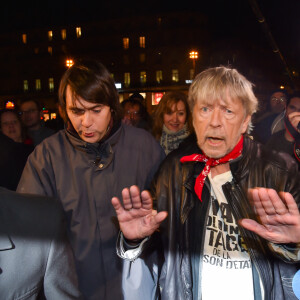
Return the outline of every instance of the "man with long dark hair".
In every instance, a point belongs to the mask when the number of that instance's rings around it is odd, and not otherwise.
[[[66,71],[61,80],[59,91],[59,98],[62,115],[66,123],[66,129],[60,131],[40,144],[29,158],[18,187],[18,191],[54,196],[61,201],[68,221],[68,232],[75,256],[80,289],[86,299],[122,299],[121,275],[122,271],[122,261],[115,253],[115,242],[119,231],[114,210],[110,203],[110,199],[128,185],[137,183],[140,188],[148,188],[150,182],[164,156],[163,150],[150,134],[144,130],[122,124],[119,100],[115,84],[108,70],[99,62],[95,60],[77,60],[73,66]]]

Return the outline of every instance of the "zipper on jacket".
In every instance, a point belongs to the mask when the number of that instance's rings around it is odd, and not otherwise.
[[[258,273],[262,281],[264,289],[264,299],[274,299],[272,286],[273,286],[274,282],[273,276],[271,270],[272,269],[268,259],[264,260],[267,265],[267,270],[264,269],[257,259],[257,258],[253,249],[247,246],[247,250],[251,259],[256,267]],[[233,192],[238,194],[239,201],[248,201],[238,184],[234,181],[226,183],[223,187],[224,194],[227,200],[230,205],[236,219],[238,220],[244,217],[235,205],[235,201],[237,197],[233,197]],[[255,242],[259,245],[258,249],[259,248],[265,249],[261,242],[254,232],[255,238]],[[266,290],[267,284],[266,284],[270,279],[272,277],[272,284],[270,286],[271,290]],[[247,229],[243,229],[243,227],[239,226],[241,233],[244,232],[244,236],[246,236],[245,231]],[[228,201],[229,197],[231,200]]]
[[[209,196],[208,202],[209,202],[205,213],[204,224],[202,232],[202,239],[200,247],[199,267],[198,282],[198,294],[196,299],[201,300],[202,298],[202,276],[203,256],[204,246],[206,235],[207,221],[211,204],[211,199]],[[211,187],[208,181],[209,180],[205,180],[204,184],[208,191],[210,196],[210,191]]]

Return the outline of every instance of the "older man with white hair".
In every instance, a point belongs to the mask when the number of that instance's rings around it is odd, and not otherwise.
[[[249,138],[247,134],[251,128],[251,117],[257,107],[257,100],[253,92],[251,83],[236,70],[224,67],[209,68],[197,75],[189,90],[189,103],[193,116],[195,135],[182,143],[180,147],[169,155],[163,163],[153,184],[152,196],[146,190],[140,194],[136,185],[122,191],[123,206],[117,198],[113,198],[112,203],[116,210],[122,232],[117,249],[120,256],[131,261],[127,283],[124,279],[124,290],[130,289],[130,275],[134,275],[133,271],[139,264],[139,260],[135,261],[139,256],[148,268],[143,271],[143,276],[150,272],[149,278],[140,282],[141,286],[133,289],[132,294],[152,289],[152,296],[164,299],[295,299],[292,283],[295,278],[297,270],[296,263],[290,263],[299,261],[300,224],[299,205],[300,198],[299,179],[296,163],[276,153],[271,153],[262,146]],[[156,211],[152,209],[152,197],[154,201]]]

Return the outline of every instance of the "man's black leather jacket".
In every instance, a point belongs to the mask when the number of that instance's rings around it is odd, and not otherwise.
[[[148,241],[149,246],[142,256],[151,270],[153,262],[158,265],[158,278],[157,291],[161,299],[181,300],[186,299],[196,299],[195,295],[201,295],[201,286],[199,279],[201,275],[201,260],[210,192],[209,179],[206,180],[202,196],[203,202],[199,201],[194,191],[195,179],[204,167],[204,163],[194,162],[180,164],[180,157],[201,152],[197,145],[195,137],[191,136],[166,158],[162,165],[154,183],[152,192],[158,211],[168,210],[168,219],[160,226],[160,232]],[[300,182],[296,163],[283,153],[271,152],[249,138],[245,136],[242,156],[230,162],[230,168],[234,179],[223,186],[224,193],[236,219],[247,218],[257,219],[247,197],[247,189],[255,187],[262,187],[271,188],[277,191],[286,191],[291,193],[299,206],[300,202]],[[297,299],[292,291],[292,279],[297,269],[297,256],[292,250],[295,245],[278,245],[279,250],[275,252],[271,244],[251,232],[240,227],[240,232],[246,244],[253,266],[255,299],[259,299],[259,278],[261,279],[264,289],[264,299]],[[157,249],[161,249],[161,255],[159,255]]]

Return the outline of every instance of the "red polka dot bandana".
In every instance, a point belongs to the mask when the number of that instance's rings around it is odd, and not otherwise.
[[[226,163],[234,159],[235,159],[241,155],[243,147],[243,136],[242,136],[238,143],[232,151],[223,157],[218,159],[210,158],[204,154],[194,154],[187,156],[182,157],[180,160],[181,164],[182,163],[194,161],[200,162],[204,162],[206,163],[204,168],[201,173],[200,173],[196,179],[195,185],[194,188],[197,195],[200,201],[202,201],[201,197],[204,184],[206,178],[210,171],[211,167],[221,164]]]

